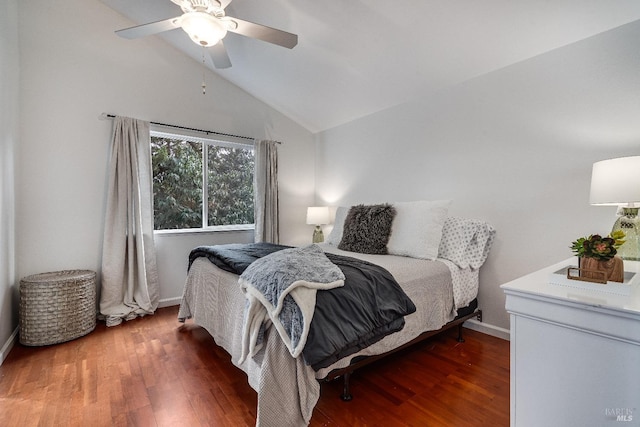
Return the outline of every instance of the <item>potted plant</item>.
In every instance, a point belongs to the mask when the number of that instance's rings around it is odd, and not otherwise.
[[[625,233],[622,231],[614,231],[606,237],[597,234],[584,237],[578,239],[572,243],[571,249],[579,259],[580,276],[592,279],[603,279],[603,275],[605,281],[623,282],[624,276],[624,269],[622,257],[616,256],[617,250],[624,242]]]

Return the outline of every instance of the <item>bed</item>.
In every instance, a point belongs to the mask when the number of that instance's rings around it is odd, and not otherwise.
[[[178,318],[181,322],[191,319],[209,332],[217,344],[225,349],[231,356],[232,362],[247,374],[249,383],[258,394],[257,426],[308,425],[320,393],[320,380],[331,379],[341,375],[346,377],[344,399],[349,400],[348,379],[352,369],[370,360],[407,345],[434,331],[455,323],[457,319],[466,319],[476,313],[479,269],[486,259],[496,231],[484,222],[459,218],[443,217],[440,226],[441,233],[436,245],[437,257],[433,260],[417,258],[405,255],[356,253],[339,249],[335,244],[336,236],[330,236],[327,243],[318,245],[326,255],[347,256],[380,266],[388,271],[415,305],[415,312],[405,317],[402,329],[326,366],[314,368],[306,363],[303,355],[292,357],[291,349],[273,328],[266,329],[261,348],[252,356],[246,358],[245,323],[247,299],[239,284],[239,276],[216,266],[205,255],[191,258]],[[338,212],[335,223],[342,221]]]

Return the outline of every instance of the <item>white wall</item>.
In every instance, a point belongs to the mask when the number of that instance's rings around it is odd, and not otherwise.
[[[489,259],[482,271],[479,297],[485,323],[508,330],[509,322],[500,285],[519,276],[572,256],[568,246],[578,237],[592,233],[608,233],[615,219],[615,208],[593,207],[588,204],[591,167],[593,162],[607,158],[640,154],[640,60],[639,52],[640,21],[477,78],[466,83],[366,117],[320,134],[317,149],[317,191],[319,199],[332,205],[375,202],[449,198],[454,200],[450,214],[487,220],[497,228],[497,239]]]
[[[187,234],[172,234],[156,233],[155,238],[157,261],[159,271],[160,307],[180,304],[188,265],[188,254],[193,248],[203,245],[235,243],[252,243],[254,239],[253,231],[236,231],[232,232],[199,233]]]
[[[305,208],[314,201],[313,155],[314,138],[311,133],[212,72],[207,72],[207,94],[203,95],[201,89],[203,67],[155,37],[133,40],[118,38],[113,31],[133,24],[97,0],[69,0],[61,1],[34,0],[19,3],[21,127],[20,160],[17,170],[17,271],[19,277],[40,272],[77,268],[100,269],[107,169],[112,122],[97,119],[104,112],[160,122],[282,141],[279,151],[280,202],[282,211],[281,236],[283,243],[296,244],[303,242],[310,231],[305,223]],[[160,267],[161,300],[172,301],[181,296],[188,252],[196,244],[247,240],[246,233],[175,236],[158,239]]]
[[[4,359],[10,349],[9,339],[14,331],[17,324],[18,314],[18,287],[16,281],[15,258],[15,166],[16,148],[18,144],[18,120],[19,98],[18,94],[19,76],[19,65],[17,15],[17,0],[0,1],[0,364]]]

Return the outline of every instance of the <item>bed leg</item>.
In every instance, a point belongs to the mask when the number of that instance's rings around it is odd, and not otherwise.
[[[463,325],[463,323],[460,323],[458,326],[458,334],[457,341],[461,343],[465,341],[462,335]]]
[[[341,396],[340,397],[343,401],[347,402],[352,400],[352,396],[350,392],[350,387],[349,383],[351,374],[351,372],[348,372],[343,375],[343,392]]]

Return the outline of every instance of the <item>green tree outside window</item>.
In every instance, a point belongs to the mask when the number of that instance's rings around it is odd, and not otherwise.
[[[152,132],[151,141],[153,173],[154,207],[154,228],[157,230],[203,228],[210,226],[218,226],[248,224],[254,224],[253,181],[254,162],[253,147],[208,139]],[[203,207],[204,191],[206,187],[207,205]],[[203,170],[207,172],[203,183]],[[203,165],[204,157],[208,162]]]

